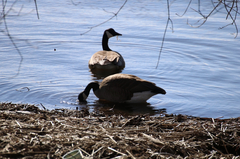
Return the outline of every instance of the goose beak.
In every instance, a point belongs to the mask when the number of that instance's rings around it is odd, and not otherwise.
[[[116,31],[116,36],[122,36],[122,34],[121,34],[117,32]]]

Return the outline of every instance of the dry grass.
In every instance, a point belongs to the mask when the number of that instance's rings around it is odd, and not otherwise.
[[[49,111],[45,110],[40,110],[37,106],[22,104],[0,103],[0,158],[60,158],[66,153],[75,149],[80,149],[84,158],[166,158],[239,158],[240,150],[240,118],[228,119],[221,120],[217,119],[191,117],[180,115],[167,115],[155,117],[149,116],[134,116],[124,117],[120,115],[105,115],[101,113],[90,113],[86,110],[79,111],[62,109]]]

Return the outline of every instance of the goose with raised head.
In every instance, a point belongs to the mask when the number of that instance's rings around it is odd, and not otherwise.
[[[113,51],[109,48],[108,43],[109,38],[116,36],[121,36],[122,34],[116,32],[114,29],[110,28],[110,29],[105,30],[102,39],[102,46],[103,50],[101,51],[99,51],[93,54],[89,61],[89,66],[90,70],[94,73],[99,73],[96,71],[115,70],[117,71],[115,72],[121,71],[125,66],[125,62],[123,58],[120,53]]]
[[[114,74],[104,78],[100,85],[96,82],[92,82],[88,84],[84,91],[79,94],[78,98],[79,102],[86,102],[86,100],[89,94],[91,89],[93,89],[94,94],[101,100],[103,100],[116,103],[143,103],[147,101],[148,99],[157,94],[166,94],[165,90],[159,87],[154,83],[144,80],[136,76],[128,74]]]

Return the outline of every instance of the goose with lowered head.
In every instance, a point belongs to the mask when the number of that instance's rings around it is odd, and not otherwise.
[[[89,66],[90,70],[94,73],[98,73],[98,69],[100,71],[108,71],[114,70],[117,72],[121,71],[125,66],[125,62],[123,58],[120,53],[113,51],[109,48],[108,43],[109,38],[116,36],[121,36],[122,34],[116,32],[114,29],[110,28],[110,29],[105,30],[102,38],[102,46],[103,50],[101,51],[99,51],[93,54],[89,61]]]
[[[86,102],[86,100],[89,94],[91,89],[93,89],[94,94],[101,100],[103,100],[116,103],[144,103],[150,98],[155,95],[160,94],[166,94],[165,90],[159,87],[154,83],[144,80],[136,76],[128,74],[114,74],[104,78],[100,85],[96,82],[92,82],[88,84],[84,91],[79,94],[78,98],[79,102]]]

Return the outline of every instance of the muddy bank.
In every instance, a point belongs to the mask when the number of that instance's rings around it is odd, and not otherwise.
[[[68,152],[79,148],[83,156],[93,158],[112,158],[116,157],[123,158],[222,158],[240,158],[240,118],[228,119],[222,119],[202,118],[179,115],[171,115],[163,114],[156,117],[145,115],[136,116],[106,115],[100,112],[93,112],[91,113],[87,110],[75,110],[59,109],[48,111],[33,105],[23,104],[1,103],[0,108],[0,158],[60,158]]]

